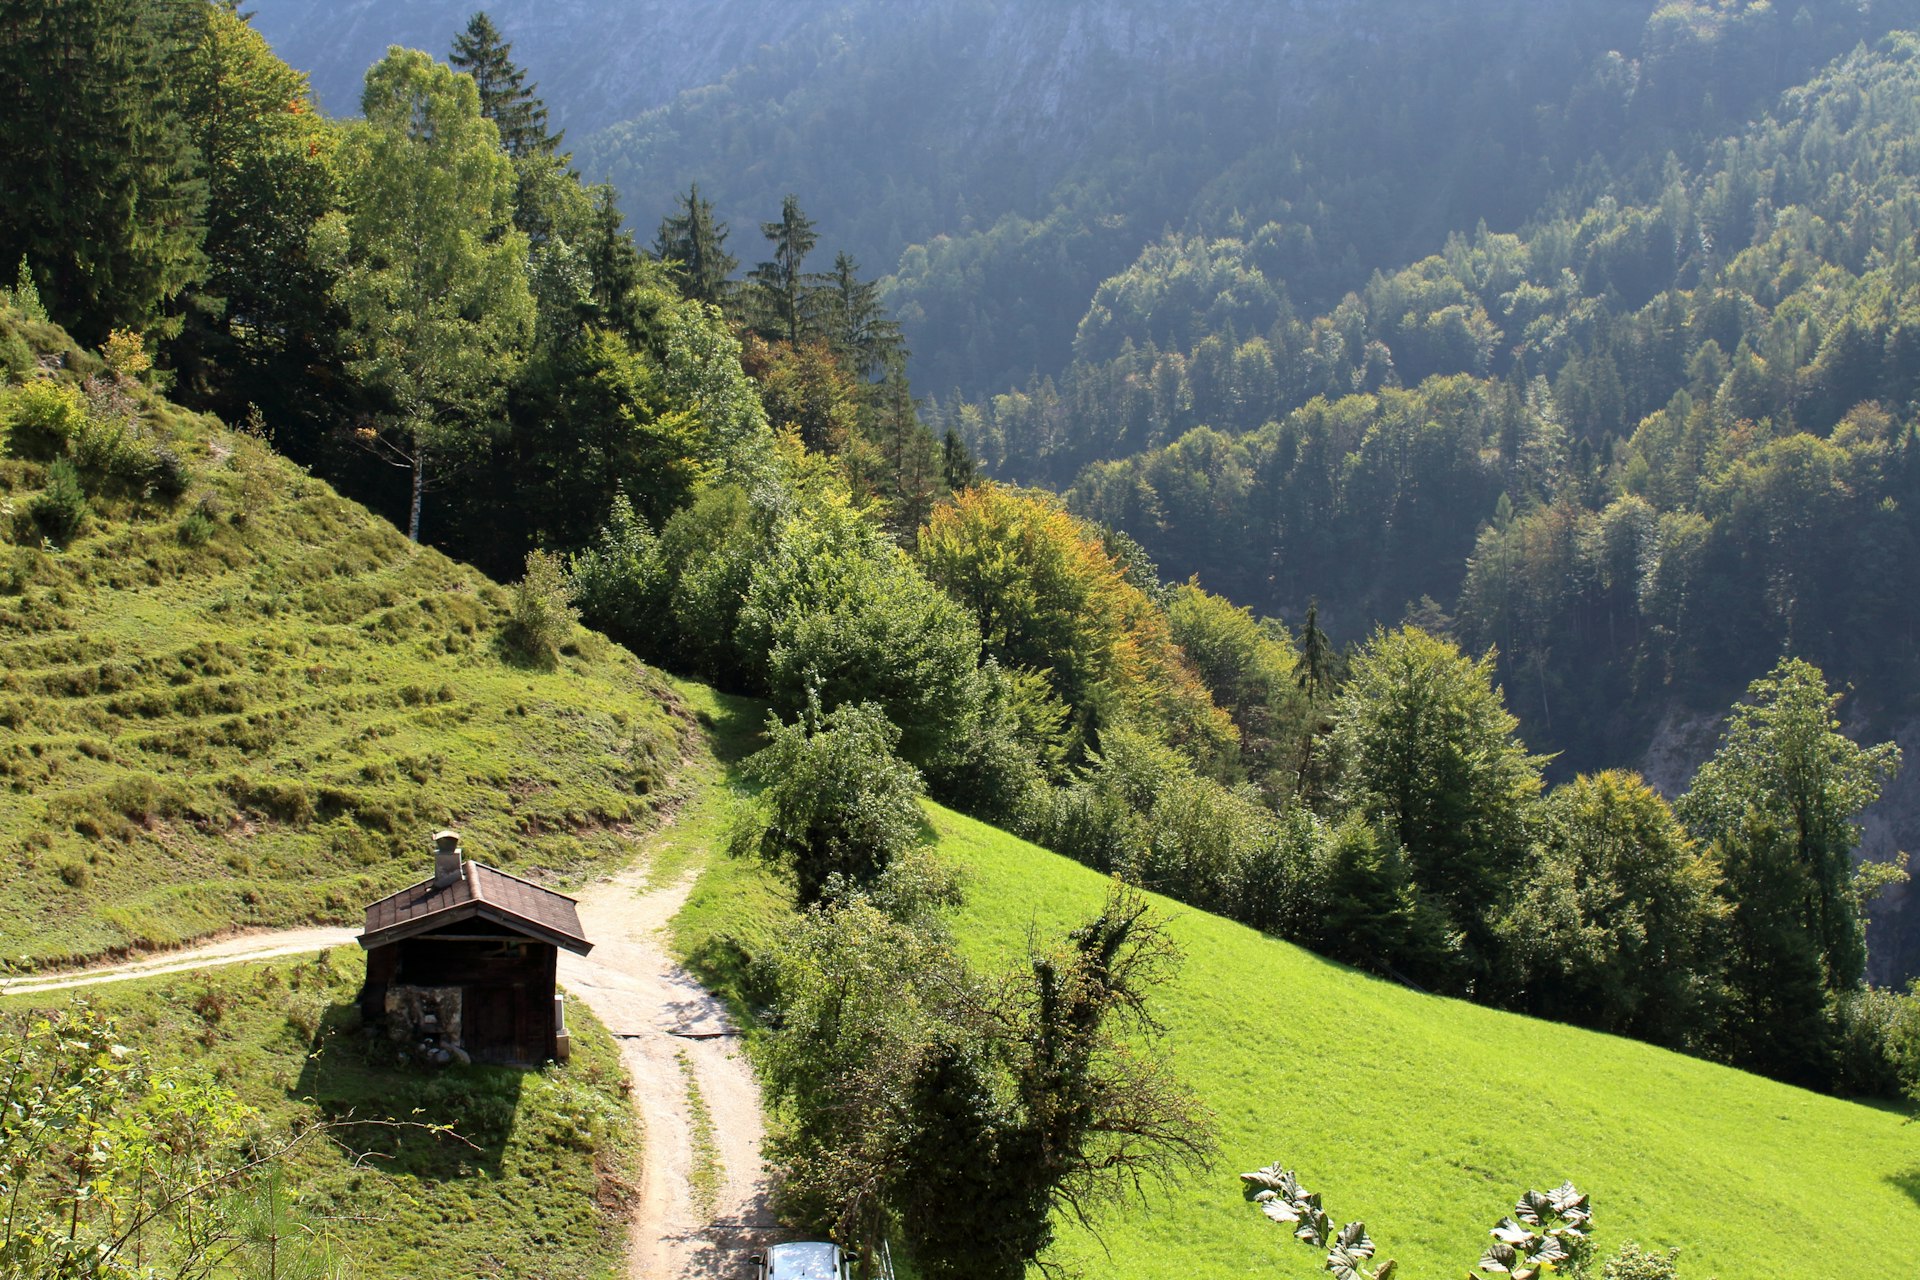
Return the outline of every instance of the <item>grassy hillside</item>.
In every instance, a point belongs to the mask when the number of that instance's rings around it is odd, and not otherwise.
[[[1899,1114],[1816,1095],[1645,1045],[1424,995],[1361,974],[1234,924],[1161,899],[1187,959],[1158,1005],[1175,1065],[1216,1113],[1223,1154],[1213,1174],[1147,1205],[1115,1209],[1101,1223],[1101,1241],[1064,1226],[1059,1258],[1085,1274],[1155,1278],[1324,1275],[1319,1254],[1295,1242],[1241,1200],[1236,1173],[1280,1159],[1323,1195],[1336,1222],[1360,1218],[1409,1279],[1463,1275],[1519,1191],[1571,1178],[1594,1196],[1598,1247],[1610,1254],[1625,1240],[1682,1248],[1685,1276],[1753,1280],[1839,1274],[1863,1229],[1898,1257],[1920,1247],[1920,1139]],[[1106,884],[1098,874],[986,826],[931,806],[942,848],[969,871],[968,901],[956,924],[965,949],[979,964],[1000,966],[1022,953],[1030,932],[1054,937],[1099,908]],[[780,894],[757,866],[721,859],[712,866],[676,926],[676,943],[700,968],[739,991],[781,918]]]
[[[679,754],[683,713],[661,681],[624,651],[583,630],[549,668],[522,662],[502,639],[510,593],[436,552],[412,547],[389,525],[274,454],[266,441],[177,410],[135,386],[113,385],[94,358],[68,349],[63,334],[0,307],[0,350],[17,383],[1,393],[0,476],[0,851],[0,956],[49,963],[170,944],[235,926],[353,919],[367,900],[424,873],[432,830],[453,825],[473,856],[535,878],[565,878],[622,855],[633,826],[645,822]],[[77,435],[63,442],[22,422],[20,378],[90,386]],[[89,512],[72,536],[53,536],[42,513],[60,459],[77,461]]]
[[[244,965],[103,986],[86,994],[90,1005],[115,1017],[123,1040],[150,1051],[157,1066],[203,1069],[256,1110],[269,1132],[322,1120],[452,1126],[450,1135],[372,1124],[348,1124],[295,1150],[285,1179],[301,1221],[331,1236],[345,1264],[341,1274],[385,1280],[435,1280],[443,1276],[485,1276],[516,1280],[596,1280],[616,1274],[623,1247],[626,1197],[637,1173],[638,1140],[616,1043],[581,1003],[568,1008],[575,1053],[570,1063],[533,1072],[494,1067],[396,1068],[388,1045],[363,1038],[353,1001],[364,975],[364,955],[353,949],[284,961]],[[0,999],[0,1011],[63,1006],[69,993]]]

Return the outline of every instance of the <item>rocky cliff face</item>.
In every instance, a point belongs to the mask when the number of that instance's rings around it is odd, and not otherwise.
[[[685,0],[349,0],[249,0],[254,24],[287,62],[310,73],[320,105],[337,116],[356,113],[364,71],[394,43],[444,56],[475,10],[484,7],[540,88],[555,122],[579,136],[670,101],[682,91],[718,81],[766,44],[777,44],[839,5],[830,0],[728,0],[724,3],[689,3]]]

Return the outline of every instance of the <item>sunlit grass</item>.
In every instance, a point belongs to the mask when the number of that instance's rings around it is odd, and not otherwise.
[[[1359,1218],[1406,1278],[1464,1276],[1519,1192],[1571,1179],[1594,1196],[1597,1246],[1610,1254],[1625,1240],[1681,1249],[1688,1280],[1795,1280],[1832,1274],[1862,1229],[1897,1257],[1920,1246],[1920,1135],[1895,1111],[1843,1102],[1623,1039],[1417,993],[1168,900],[1155,898],[1186,958],[1153,1007],[1168,1031],[1161,1048],[1214,1114],[1222,1154],[1212,1172],[1147,1200],[1110,1207],[1092,1234],[1063,1220],[1056,1258],[1085,1275],[1151,1280],[1247,1276],[1324,1277],[1322,1260],[1242,1200],[1236,1174],[1280,1159],[1323,1196],[1336,1223]],[[966,871],[967,903],[954,921],[958,940],[973,963],[997,969],[1021,959],[1031,939],[1054,940],[1100,907],[1107,884],[1096,872],[931,804],[941,849]],[[759,863],[716,856],[674,926],[674,944],[704,977],[740,1003],[765,998],[763,960],[791,911],[789,894]],[[711,847],[720,834],[715,806],[685,828]]]
[[[1169,1195],[1107,1213],[1095,1238],[1063,1223],[1060,1259],[1090,1274],[1153,1278],[1325,1275],[1321,1258],[1242,1202],[1236,1173],[1279,1159],[1322,1195],[1335,1222],[1364,1218],[1383,1255],[1399,1257],[1406,1278],[1464,1275],[1519,1192],[1570,1178],[1594,1196],[1597,1244],[1608,1254],[1624,1240],[1682,1248],[1684,1276],[1792,1280],[1843,1273],[1862,1230],[1895,1257],[1920,1249],[1920,1135],[1895,1112],[1843,1102],[1623,1039],[1416,993],[1167,900],[1159,900],[1186,960],[1154,1007],[1167,1029],[1164,1051],[1215,1113],[1222,1153],[1216,1170]],[[961,816],[935,811],[943,848],[972,874],[957,933],[980,964],[1002,964],[1023,953],[1029,934],[1051,939],[1099,907],[1106,884],[1098,874]]]

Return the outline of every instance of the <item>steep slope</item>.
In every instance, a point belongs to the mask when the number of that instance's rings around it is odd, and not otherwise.
[[[1169,1195],[1108,1209],[1092,1234],[1063,1220],[1059,1260],[1088,1274],[1156,1278],[1325,1275],[1322,1259],[1242,1202],[1235,1173],[1280,1159],[1323,1196],[1338,1223],[1358,1218],[1410,1278],[1464,1274],[1519,1191],[1572,1178],[1595,1199],[1598,1249],[1610,1254],[1625,1240],[1682,1248],[1685,1276],[1770,1280],[1833,1275],[1862,1232],[1898,1253],[1920,1245],[1920,1155],[1900,1114],[1817,1095],[1634,1042],[1425,995],[1362,974],[1224,920],[1160,899],[1185,961],[1155,1003],[1173,1065],[1215,1114],[1222,1151],[1214,1171]],[[967,900],[955,924],[964,949],[982,965],[1000,967],[1023,955],[1029,940],[1057,937],[1099,909],[1107,882],[1082,866],[935,806],[929,810],[942,850],[967,870]],[[754,864],[716,861],[676,923],[676,945],[716,981],[743,980],[781,925],[781,893]]]
[[[1305,1277],[1321,1273],[1320,1259],[1242,1203],[1233,1174],[1280,1158],[1323,1196],[1337,1220],[1365,1219],[1374,1238],[1414,1277],[1464,1273],[1519,1190],[1572,1179],[1595,1198],[1598,1246],[1609,1253],[1624,1239],[1683,1248],[1687,1274],[1765,1280],[1827,1275],[1854,1228],[1909,1249],[1920,1243],[1920,1157],[1899,1114],[1827,1098],[1634,1042],[1415,993],[1174,903],[1163,902],[1186,960],[1159,1006],[1175,1064],[1217,1115],[1222,1152],[1216,1175],[1146,1209],[1115,1212],[1100,1227],[1112,1260],[1084,1232],[1065,1233],[1065,1260],[1135,1278],[1245,1274],[1256,1260],[1270,1274]],[[1105,884],[1097,874],[967,819],[943,814],[936,820],[946,847],[974,873],[959,930],[976,957],[1001,963],[1023,951],[1030,930],[1054,936],[1097,909]],[[1722,1193],[1738,1198],[1735,1212],[1703,1208]]]
[[[564,877],[620,855],[679,756],[682,712],[655,675],[600,637],[580,631],[550,668],[522,661],[505,639],[510,593],[438,553],[413,547],[390,526],[274,454],[267,444],[114,381],[54,330],[0,310],[0,338],[16,368],[29,340],[45,353],[31,378],[44,390],[91,378],[75,439],[63,445],[22,426],[20,388],[0,391],[0,416],[14,419],[0,457],[0,559],[0,845],[10,854],[0,866],[0,955],[48,963],[171,944],[238,926],[352,920],[369,899],[422,873],[429,833],[451,824],[474,856],[533,877]],[[79,455],[90,515],[63,544],[35,516],[66,453]],[[161,464],[164,480],[127,481]]]

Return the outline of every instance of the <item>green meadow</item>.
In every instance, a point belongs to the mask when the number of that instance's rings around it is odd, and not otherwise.
[[[1244,1202],[1236,1174],[1279,1159],[1322,1196],[1336,1223],[1360,1218],[1406,1280],[1465,1275],[1520,1191],[1571,1180],[1594,1197],[1596,1245],[1603,1256],[1627,1240],[1679,1249],[1688,1280],[1797,1280],[1850,1273],[1864,1237],[1881,1259],[1920,1252],[1920,1134],[1900,1113],[1830,1098],[1631,1041],[1418,993],[1165,899],[1156,899],[1186,957],[1154,1008],[1168,1032],[1160,1047],[1214,1113],[1221,1153],[1212,1172],[1141,1202],[1109,1206],[1092,1233],[1063,1221],[1054,1259],[1085,1275],[1147,1280],[1325,1275],[1321,1257]],[[1099,874],[990,827],[928,805],[941,850],[967,870],[967,901],[954,923],[962,949],[980,966],[1004,966],[1098,910],[1107,886]],[[751,1005],[757,967],[787,911],[780,888],[758,865],[716,857],[676,925],[675,942],[696,967]],[[681,824],[687,840],[703,819],[696,810]]]

